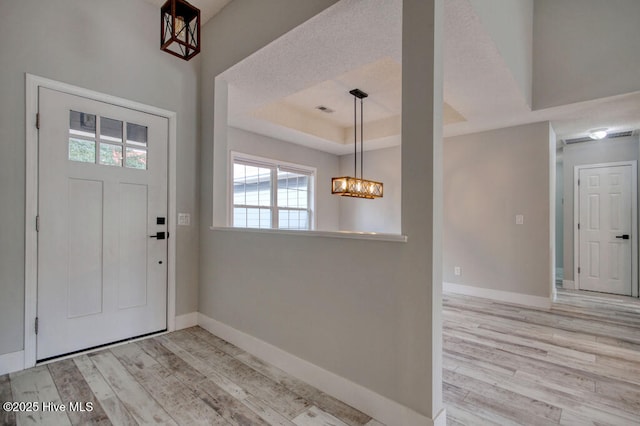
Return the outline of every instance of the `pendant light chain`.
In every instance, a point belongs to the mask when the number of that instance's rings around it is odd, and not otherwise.
[[[361,98],[360,100],[361,104],[360,108],[361,112],[361,130],[360,134],[361,140],[361,150],[360,154],[361,158],[361,173],[360,178],[364,180],[363,165],[363,158],[364,154],[363,143],[363,99]]]
[[[354,95],[353,101],[354,99],[354,177],[357,177],[357,123],[357,100],[355,96]]]

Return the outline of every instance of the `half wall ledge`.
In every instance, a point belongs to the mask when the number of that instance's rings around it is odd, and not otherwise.
[[[224,227],[215,227],[211,226],[209,230],[216,231],[221,231],[244,232],[283,235],[290,235],[312,237],[337,238],[379,241],[406,243],[408,239],[407,235],[397,234],[392,234],[368,232],[342,231],[325,231],[303,230],[262,229],[252,228]]]

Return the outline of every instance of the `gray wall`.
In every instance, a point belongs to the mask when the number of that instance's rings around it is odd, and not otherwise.
[[[30,0],[11,1],[1,0],[0,13],[5,23],[0,26],[0,50],[2,57],[0,68],[0,211],[0,338],[0,354],[23,350],[24,318],[25,133],[25,72],[178,112],[177,203],[179,211],[193,213],[193,223],[198,223],[196,191],[197,107],[197,84],[198,58],[188,63],[160,51],[158,45],[158,9],[141,1],[119,0],[58,0],[52,1]],[[180,315],[197,309],[197,228],[179,227],[177,238],[177,301],[176,312]]]
[[[403,184],[402,229],[408,236],[408,243],[396,243],[229,231],[210,231],[203,219],[201,230],[200,312],[392,399],[430,418],[442,410],[441,359],[441,277],[440,273],[442,156],[441,145],[442,101],[441,44],[443,1],[406,1],[403,10],[403,120],[402,173],[415,178],[420,184]],[[226,153],[227,146],[213,146],[214,77],[277,37],[330,5],[332,1],[263,0],[245,1],[233,1],[203,29],[202,96],[201,214],[203,218],[212,218],[213,168],[217,157]],[[246,22],[252,22],[251,32],[246,31]]]
[[[637,53],[640,28],[637,21],[640,14],[640,0],[535,0],[534,6],[533,83],[534,92],[533,101],[534,110],[636,91],[640,86],[640,57]]]
[[[339,222],[339,198],[331,194],[330,182],[332,176],[339,176],[339,157],[335,155],[279,140],[240,129],[228,127],[227,144],[229,151],[236,151],[244,153],[312,167],[316,167],[316,198],[315,213],[317,217],[317,230],[324,230],[335,231],[340,229]]]
[[[340,230],[399,234],[401,230],[401,148],[398,146],[389,148],[370,151],[365,152],[364,162],[365,178],[382,182],[384,186],[384,193],[382,198],[371,200],[364,200],[347,197],[340,197]],[[354,154],[340,156],[340,176],[353,175]],[[358,158],[358,171],[360,166]]]
[[[444,254],[443,275],[446,282],[549,298],[552,262],[550,237],[549,233],[551,212],[550,195],[550,125],[544,122],[444,139],[444,148]],[[524,214],[524,225],[516,225],[515,219],[516,214]],[[463,268],[460,276],[454,276],[454,266]]]
[[[639,141],[637,136],[612,139],[581,143],[564,147],[563,159],[564,167],[564,250],[564,280],[574,280],[574,170],[576,165],[582,165],[623,161],[638,161],[639,151]]]

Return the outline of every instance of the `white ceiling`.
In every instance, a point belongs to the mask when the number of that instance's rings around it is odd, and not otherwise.
[[[402,0],[342,0],[218,76],[229,84],[229,124],[243,129],[337,154],[350,153],[353,131],[353,97],[347,92],[356,87],[370,94],[365,101],[365,149],[375,149],[399,144],[401,101],[401,14]],[[445,11],[443,60],[444,64],[444,136],[454,136],[503,127],[548,120],[552,123],[559,140],[586,135],[589,129],[603,127],[616,131],[640,129],[640,93],[541,110],[532,111],[498,49],[468,0],[445,0]],[[192,4],[201,9],[204,23],[231,0],[191,0]],[[322,104],[334,111],[328,114],[315,109]],[[165,0],[144,0],[161,6]]]

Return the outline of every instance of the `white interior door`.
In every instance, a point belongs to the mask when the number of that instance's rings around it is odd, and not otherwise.
[[[39,88],[39,104],[38,261],[37,315],[38,319],[37,360],[44,359],[166,329],[167,324],[167,239],[157,238],[159,232],[167,232],[167,162],[168,122],[165,118],[44,88]]]
[[[579,284],[579,289],[632,296],[632,244],[635,244],[632,232],[632,165],[621,165],[619,166],[586,168],[580,169],[579,176]]]

